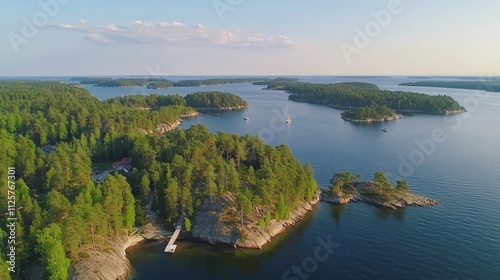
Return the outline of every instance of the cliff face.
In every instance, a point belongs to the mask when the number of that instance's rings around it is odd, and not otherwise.
[[[125,249],[143,240],[140,236],[135,236],[133,237],[122,237],[110,242],[106,247],[98,250],[89,250],[86,257],[81,259],[70,267],[70,275],[69,279],[74,280],[123,280],[127,279],[131,272],[131,265],[126,256]]]
[[[238,212],[234,206],[235,197],[229,193],[210,202],[207,198],[195,217],[192,232],[193,237],[206,241],[212,244],[221,243],[243,248],[261,248],[266,244],[270,242],[272,238],[302,219],[319,201],[319,193],[317,193],[311,201],[303,201],[300,206],[290,214],[290,218],[286,220],[278,221],[273,218],[265,228],[260,227],[256,221],[245,216],[243,227],[239,216],[234,214]]]

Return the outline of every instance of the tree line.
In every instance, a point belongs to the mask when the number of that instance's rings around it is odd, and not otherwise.
[[[168,88],[172,87],[172,82],[166,79],[162,78],[120,78],[116,79],[108,78],[88,78],[82,77],[84,78],[72,78],[71,81],[79,81],[80,84],[89,84],[101,87],[137,87],[146,86],[149,88]]]
[[[399,84],[402,86],[410,86],[429,87],[452,88],[462,89],[479,90],[483,90],[493,92],[500,92],[500,81],[495,79],[493,80],[466,81],[423,81],[404,83]]]
[[[397,113],[392,109],[384,105],[373,105],[371,106],[361,107],[345,111],[341,114],[342,118],[349,119],[359,120],[374,119],[381,119],[387,117],[393,117]]]
[[[290,100],[297,101],[320,104],[336,107],[344,108],[351,107],[362,107],[376,105],[384,105],[396,111],[409,111],[418,113],[443,114],[453,111],[465,110],[452,98],[445,95],[432,96],[420,93],[410,92],[381,90],[375,85],[368,83],[351,83],[323,84],[301,83],[290,83],[286,85],[285,89],[292,94],[289,97]]]
[[[185,96],[186,105],[195,108],[204,109],[208,108],[213,109],[224,109],[235,108],[248,107],[248,103],[240,97],[234,94],[215,91],[210,92],[196,92]]]
[[[182,106],[186,106],[198,109],[204,109],[208,108],[215,109],[236,108],[241,107],[248,107],[248,103],[240,97],[234,94],[216,91],[209,92],[197,92],[188,94],[184,97],[179,95],[160,95],[156,94],[148,95],[130,95],[108,99],[105,103],[110,104],[115,104],[121,106],[125,106],[139,108],[157,109],[162,107],[174,105]]]
[[[238,83],[246,83],[263,80],[263,78],[210,78],[212,79],[198,80],[183,80],[176,82],[172,83],[174,87],[195,87],[199,86],[216,85],[233,84]]]

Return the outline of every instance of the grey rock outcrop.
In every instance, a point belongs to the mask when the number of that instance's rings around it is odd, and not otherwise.
[[[243,227],[239,218],[235,218],[236,209],[234,206],[235,197],[230,194],[226,194],[211,201],[205,200],[202,207],[195,217],[192,232],[193,237],[206,241],[212,244],[222,243],[242,248],[261,248],[266,244],[270,242],[273,237],[281,233],[302,219],[319,201],[319,191],[311,201],[303,201],[300,206],[291,213],[289,219],[280,221],[274,219],[269,222],[267,226],[263,228],[256,222],[246,217]]]
[[[433,199],[411,193],[406,191],[394,192],[391,199],[386,199],[381,196],[369,196],[365,194],[365,191],[369,190],[372,186],[370,182],[364,182],[362,183],[357,183],[354,188],[349,191],[351,193],[337,193],[329,191],[322,191],[320,196],[322,201],[334,204],[346,204],[352,201],[355,202],[363,202],[375,206],[393,209],[403,208],[409,206],[431,206],[439,204],[439,202]]]

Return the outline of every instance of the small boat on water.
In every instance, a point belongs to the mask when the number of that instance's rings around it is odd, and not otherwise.
[[[383,132],[387,132],[387,129],[385,128],[382,129]]]
[[[250,119],[247,117],[242,118],[247,121],[248,120]]]
[[[285,120],[285,123],[289,124],[290,122],[291,124],[292,120],[289,114],[289,109],[287,104],[285,115],[286,113],[287,117]]]

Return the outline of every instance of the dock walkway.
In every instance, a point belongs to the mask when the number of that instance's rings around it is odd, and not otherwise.
[[[166,247],[164,251],[164,252],[169,253],[174,253],[176,249],[177,245],[174,244],[180,233],[182,227],[182,223],[184,219],[182,216],[181,216],[177,222],[176,230],[175,230]]]

